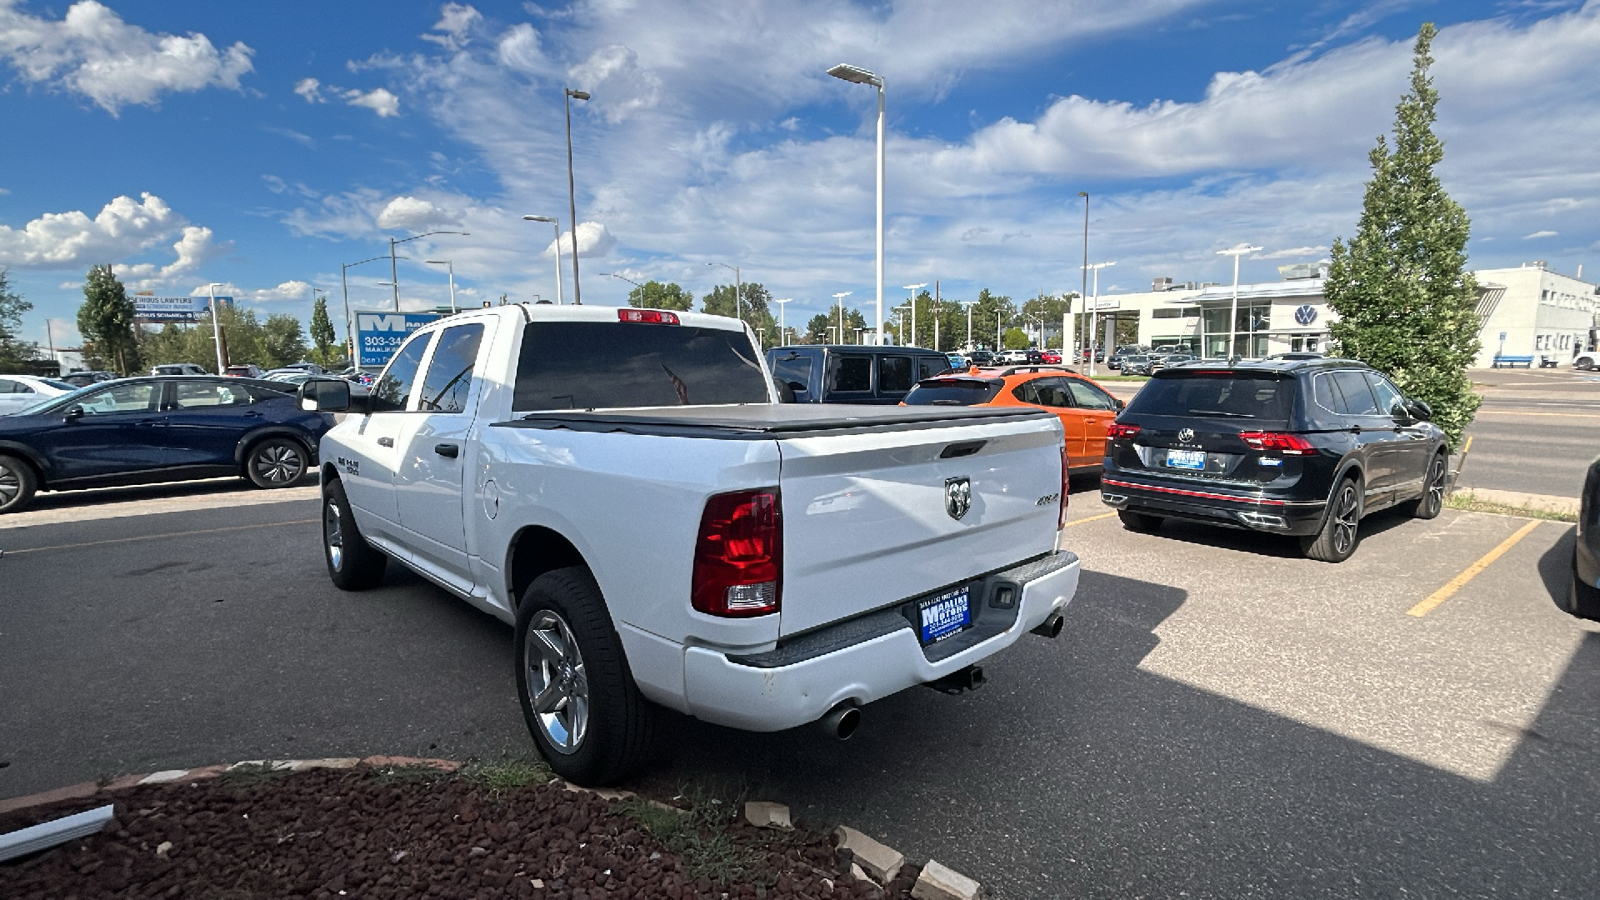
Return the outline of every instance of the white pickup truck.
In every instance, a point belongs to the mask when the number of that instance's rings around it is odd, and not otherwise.
[[[311,382],[301,396],[306,408],[348,413],[321,441],[324,549],[333,583],[351,591],[376,586],[391,558],[515,628],[516,675],[523,711],[536,743],[557,774],[585,785],[616,781],[647,761],[659,706],[736,729],[774,731],[819,721],[842,737],[855,728],[863,705],[919,683],[954,691],[982,683],[978,663],[1030,631],[1054,636],[1078,583],[1078,558],[1056,546],[1066,499],[1061,425],[1055,416],[1025,408],[867,407],[781,404],[752,333],[738,320],[701,314],[584,306],[518,305],[464,312],[421,328],[406,340],[367,396],[353,399],[342,382]]]

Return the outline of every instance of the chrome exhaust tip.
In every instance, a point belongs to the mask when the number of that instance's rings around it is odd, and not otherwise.
[[[835,707],[818,721],[819,727],[828,735],[840,741],[847,740],[856,732],[861,720],[861,710],[851,702],[844,702]]]
[[[1064,616],[1059,612],[1052,612],[1041,624],[1032,629],[1030,633],[1053,639],[1058,638],[1064,626]]]

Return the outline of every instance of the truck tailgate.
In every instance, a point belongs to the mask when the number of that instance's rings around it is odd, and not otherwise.
[[[785,637],[950,586],[1053,550],[1062,483],[1060,423],[1056,417],[1043,413],[973,423],[908,423],[892,429],[780,437],[784,567],[780,631]],[[961,510],[963,492],[971,499]]]

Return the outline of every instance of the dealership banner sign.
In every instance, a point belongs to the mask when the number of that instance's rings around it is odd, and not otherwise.
[[[440,318],[440,314],[428,312],[356,312],[357,354],[357,365],[361,367],[383,367],[412,332]]]
[[[165,323],[194,323],[209,309],[211,298],[207,296],[163,297],[137,295],[132,298],[135,311],[135,321],[142,324]],[[218,304],[232,307],[233,297],[215,297]]]

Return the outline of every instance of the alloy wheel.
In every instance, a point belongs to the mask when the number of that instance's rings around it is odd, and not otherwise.
[[[524,651],[524,676],[528,696],[542,731],[554,750],[563,754],[574,754],[582,744],[588,727],[590,696],[586,668],[575,638],[568,624],[553,610],[541,610],[527,628]]]
[[[257,472],[264,480],[276,484],[286,484],[298,479],[303,472],[304,466],[301,454],[293,447],[280,443],[275,443],[264,447],[256,454],[254,464]]]
[[[324,503],[324,526],[326,550],[329,562],[334,570],[343,570],[344,544],[341,523],[341,509],[333,499],[329,498]]]
[[[1430,466],[1427,485],[1425,502],[1430,513],[1435,513],[1443,507],[1446,477],[1444,461],[1441,457],[1436,456]]]
[[[1333,530],[1333,548],[1342,556],[1347,554],[1353,549],[1358,525],[1358,506],[1355,486],[1347,482],[1338,495],[1333,514],[1334,523]]]
[[[23,490],[19,475],[9,466],[0,464],[0,506],[3,506],[17,496]]]

